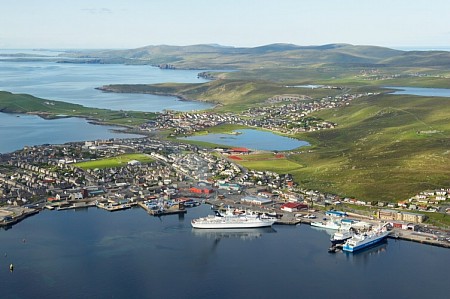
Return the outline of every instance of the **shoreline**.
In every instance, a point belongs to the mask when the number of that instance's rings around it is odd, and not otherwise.
[[[418,243],[437,247],[450,249],[450,244],[443,241],[437,240],[435,235],[406,230],[394,229],[390,232],[392,232],[387,238],[395,240],[400,240]],[[294,217],[294,213],[288,212],[278,211],[276,212],[283,212],[278,220],[273,225],[289,225],[294,226],[303,224],[311,226],[311,222],[315,220],[303,218],[299,219]],[[48,204],[41,207],[30,209],[26,212],[22,212],[22,214],[7,221],[0,222],[0,228],[9,229],[14,225],[29,217],[39,214],[40,211],[48,207]],[[71,206],[54,210],[81,209],[87,209],[91,207],[95,207],[102,210],[102,207],[98,205],[86,203],[83,205],[76,205],[76,203]],[[138,202],[133,205],[143,208],[149,215],[160,216],[149,212],[148,208],[141,202]],[[177,210],[164,213],[166,215],[182,214],[187,213],[187,210]],[[214,205],[215,204],[207,200],[206,204]],[[13,207],[6,206],[6,210]],[[5,208],[0,206],[0,210]],[[117,208],[113,210],[120,210]],[[95,200],[91,201],[95,203]],[[266,210],[261,212],[267,212]],[[252,207],[257,209],[257,207]]]
[[[109,93],[132,94],[146,94],[159,96],[170,97],[174,97],[180,100],[180,101],[191,102],[198,102],[211,104],[214,106],[208,109],[214,109],[223,105],[220,103],[212,102],[204,100],[194,99],[189,98],[183,95],[175,93],[169,93],[153,91],[129,91],[118,89],[112,88],[110,87],[114,85],[104,85],[102,86],[94,88],[103,92]],[[130,86],[138,86],[143,84],[130,84]]]

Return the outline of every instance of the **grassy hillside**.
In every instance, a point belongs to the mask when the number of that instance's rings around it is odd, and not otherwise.
[[[450,66],[450,53],[446,52],[427,51],[419,52],[408,52],[373,46],[364,46],[344,44],[333,44],[318,46],[300,46],[289,44],[273,44],[251,48],[241,48],[212,45],[172,46],[163,45],[157,46],[150,46],[127,50],[114,50],[76,53],[72,54],[77,59],[72,62],[149,64],[156,65],[169,64],[176,68],[193,69],[249,69],[283,67],[292,67],[322,65],[351,67],[352,66],[374,67],[389,66],[434,66],[440,68]]]
[[[429,98],[406,96],[381,95],[357,101],[348,107],[342,109],[322,111],[317,116],[338,123],[339,128],[315,132],[307,134],[308,140],[315,140],[312,152],[289,156],[292,160],[307,167],[294,171],[295,178],[302,185],[309,188],[332,192],[365,200],[393,200],[404,199],[426,189],[450,186],[450,114],[450,98]]]
[[[271,97],[276,95],[287,94],[304,95],[313,98],[319,98],[327,96],[333,96],[344,92],[339,90],[301,88],[287,87],[286,84],[280,83],[257,80],[236,80],[221,79],[199,84],[178,84],[172,83],[144,85],[144,84],[131,85],[119,84],[103,86],[101,89],[106,91],[115,92],[144,93],[163,95],[172,95],[186,99],[206,101],[223,105],[215,110],[222,111],[239,111],[255,105],[263,105]]]
[[[8,92],[0,91],[0,112],[9,113],[26,113],[37,114],[46,118],[51,118],[73,116],[97,120],[104,123],[120,125],[127,125],[131,126],[143,123],[149,119],[154,118],[155,114],[153,113],[137,112],[115,111],[104,109],[91,108],[69,103],[58,101],[46,100],[34,97],[30,95],[22,94],[15,94]]]

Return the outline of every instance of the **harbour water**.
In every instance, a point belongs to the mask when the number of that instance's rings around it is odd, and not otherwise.
[[[137,208],[112,213],[95,208],[60,211],[44,211],[21,222],[7,230],[0,230],[0,297],[5,298],[272,298],[281,296],[285,298],[446,298],[450,290],[447,277],[450,256],[447,249],[391,239],[380,245],[356,254],[328,253],[329,237],[327,233],[311,229],[308,225],[292,226],[275,225],[272,229],[254,229],[240,232],[232,231],[196,231],[190,227],[190,219],[211,213],[209,206],[203,205],[189,210],[184,216],[167,216],[159,218],[147,215],[144,210]],[[14,263],[14,272],[9,271],[9,263]]]
[[[45,144],[60,144],[68,142],[103,139],[118,138],[129,138],[142,137],[141,135],[118,133],[117,131],[123,130],[123,128],[108,126],[93,125],[84,119],[76,118],[65,118],[50,120],[43,119],[36,115],[12,114],[0,113],[0,153],[5,153],[21,149],[26,146]]]
[[[250,129],[243,129],[235,131],[237,135],[231,134],[225,134],[221,133],[202,135],[197,135],[181,138],[179,139],[200,141],[230,146],[243,147],[255,150],[291,150],[303,146],[309,146],[308,142],[282,136],[270,132]]]

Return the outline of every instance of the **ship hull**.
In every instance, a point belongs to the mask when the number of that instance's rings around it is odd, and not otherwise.
[[[349,252],[353,252],[358,251],[371,246],[380,242],[386,238],[389,234],[389,230],[380,234],[375,237],[372,237],[358,242],[354,245],[349,244],[349,242],[346,242],[343,247],[343,251]]]
[[[266,219],[225,219],[225,217],[216,217],[218,218],[208,219],[209,218],[204,219],[200,218],[201,219],[195,219],[191,221],[192,228],[205,229],[228,229],[251,228],[271,227],[276,220]]]
[[[347,240],[351,238],[351,236],[347,236],[349,237],[339,238],[341,239],[335,239],[331,238],[330,240],[332,244],[333,245],[342,244],[346,242]]]

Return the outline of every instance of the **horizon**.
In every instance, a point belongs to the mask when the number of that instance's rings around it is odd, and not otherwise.
[[[450,2],[443,0],[433,1],[432,6],[427,0],[405,1],[380,0],[376,2],[351,0],[333,1],[296,0],[282,0],[275,3],[269,0],[232,0],[224,2],[214,2],[203,0],[185,1],[181,0],[159,1],[136,0],[131,3],[124,3],[118,0],[97,0],[93,2],[88,0],[70,1],[43,0],[38,2],[29,0],[10,2],[4,2],[0,26],[5,29],[0,34],[0,49],[133,49],[150,45],[189,45],[217,43],[223,45],[233,45],[237,47],[253,47],[276,43],[290,43],[298,45],[317,45],[341,43],[356,45],[374,45],[391,48],[430,48],[437,49],[449,47],[450,25],[447,14],[450,9]]]
[[[353,46],[361,46],[378,47],[385,48],[402,51],[450,51],[450,46],[415,46],[386,46],[363,44],[333,43],[318,44],[310,45],[301,45],[290,43],[272,43],[254,46],[242,46],[226,45],[214,43],[207,44],[190,44],[186,45],[166,44],[151,44],[137,47],[129,48],[107,48],[103,47],[95,48],[63,48],[59,47],[49,48],[42,47],[30,48],[14,48],[0,47],[0,50],[11,51],[15,50],[42,51],[90,51],[113,50],[130,50],[143,48],[148,47],[157,47],[161,46],[176,47],[203,46],[223,47],[230,48],[255,48],[273,45],[291,45],[301,47],[316,47],[328,45],[337,45],[341,44]]]

